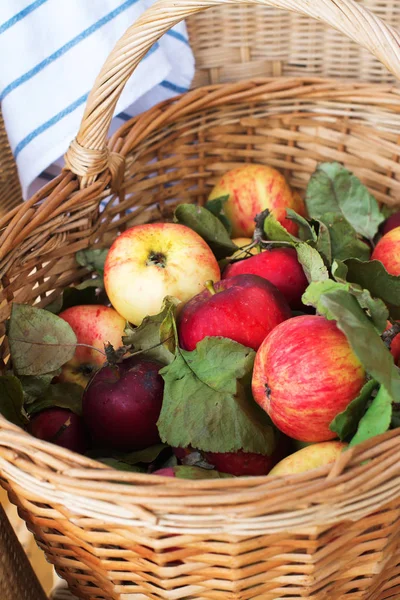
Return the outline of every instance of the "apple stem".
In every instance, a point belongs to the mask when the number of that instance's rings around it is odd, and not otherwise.
[[[103,355],[103,356],[107,358],[107,356],[105,352],[100,349],[95,347],[88,344],[80,343],[75,344],[76,347],[86,347],[96,351]]]
[[[217,291],[214,286],[214,282],[211,280],[207,280],[204,285],[207,290],[209,291],[211,295],[215,295],[217,292]]]

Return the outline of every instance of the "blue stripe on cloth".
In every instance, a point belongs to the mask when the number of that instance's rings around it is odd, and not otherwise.
[[[54,179],[57,176],[52,174],[47,171],[43,171],[39,176],[40,179],[45,179],[43,180],[50,181]]]
[[[86,93],[67,107],[47,121],[38,127],[34,130],[28,135],[19,142],[14,151],[14,157],[16,158],[23,149],[34,139],[39,135],[47,130],[84,103],[87,100],[89,93]]]
[[[179,86],[169,81],[165,80],[159,84],[163,87],[179,94],[187,92],[189,88]]]
[[[132,117],[132,116],[124,112],[122,112],[115,116],[118,116],[116,117],[124,121],[127,121],[131,119]]]
[[[48,65],[59,58],[76,45],[123,12],[139,0],[127,0],[115,10],[114,10],[103,17],[91,26],[72,39],[56,51],[33,68],[6,86],[0,95],[0,103],[11,92],[25,82],[29,80]]]
[[[190,47],[190,45],[188,39],[182,34],[173,30],[169,30],[166,34],[182,42],[188,46]]]
[[[37,0],[26,7],[1,25],[0,26],[0,34],[8,29],[38,8],[48,0]]]

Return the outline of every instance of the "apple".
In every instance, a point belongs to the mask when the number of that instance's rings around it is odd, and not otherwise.
[[[380,239],[372,253],[371,260],[376,260],[381,261],[384,266],[389,273],[396,276],[400,276],[400,227],[397,227],[388,232]]]
[[[231,240],[239,249],[232,254],[230,258],[232,260],[243,259],[249,257],[250,255],[254,255],[259,254],[262,250],[259,245],[254,245],[251,249],[247,250],[246,248],[251,245],[253,240],[250,238],[246,238],[243,237],[239,238],[235,238]]]
[[[289,441],[286,436],[280,435],[274,452],[269,456],[240,450],[235,452],[218,453],[208,452],[203,454],[208,463],[214,466],[217,471],[236,476],[259,476],[268,474],[274,466],[286,456],[290,450]]]
[[[121,347],[126,321],[112,308],[100,305],[80,305],[71,307],[60,313],[59,317],[67,321],[75,333],[79,344],[84,344],[91,347],[78,346],[72,359],[63,366],[58,381],[77,383],[85,388],[93,373],[105,363],[104,345],[110,343],[116,348]]]
[[[398,333],[393,339],[391,343],[390,350],[394,358],[394,361],[396,365],[400,367],[400,333]]]
[[[182,309],[178,318],[178,332],[181,347],[186,350],[194,350],[198,342],[209,336],[218,336],[231,339],[256,350],[270,331],[280,323],[291,316],[291,311],[285,299],[276,287],[266,280],[255,275],[239,275],[213,284],[209,283],[205,290],[190,300]]]
[[[164,383],[158,371],[164,366],[157,362],[145,358],[131,357],[116,365],[102,367],[93,377],[84,392],[82,401],[83,417],[87,427],[97,445],[112,449],[128,451],[144,449],[160,442],[158,431],[156,424],[160,413],[162,404]]]
[[[280,247],[267,250],[255,256],[250,257],[228,265],[223,272],[222,278],[225,279],[242,274],[253,274],[265,278],[277,287],[286,299],[289,305],[293,309],[298,309],[302,307],[301,297],[308,285],[308,282],[303,269],[298,260],[296,251],[292,248],[284,248]]]
[[[301,473],[315,469],[334,462],[341,454],[346,447],[347,449],[347,444],[337,441],[325,441],[308,446],[301,449],[280,461],[270,472],[269,475],[281,476]]]
[[[166,467],[153,472],[152,474],[166,477],[176,477],[173,467]]]
[[[34,415],[31,419],[27,429],[33,436],[39,439],[54,443],[60,446],[82,454],[88,449],[88,435],[82,418],[71,411],[63,408],[53,407],[44,410]]]
[[[400,227],[400,211],[395,213],[394,213],[387,218],[383,223],[381,226],[381,230],[383,235],[384,235],[393,229]]]
[[[335,321],[330,321],[321,316],[304,315],[293,318],[277,326],[264,341],[257,352],[253,373],[252,386],[254,399],[267,412],[277,428],[293,439],[308,442],[319,442],[335,439],[335,434],[328,427],[337,414],[345,410],[349,403],[357,397],[366,379],[365,371],[350,346],[345,336],[337,327]]]
[[[220,271],[216,258],[207,244],[197,233],[184,225],[169,223],[151,223],[132,227],[120,235],[113,243],[106,258],[104,270],[104,279],[106,292],[114,308],[127,320],[135,325],[139,325],[146,316],[160,313],[165,296],[172,296],[185,302],[201,291],[205,281],[211,279],[215,281],[220,280]]]
[[[222,196],[229,196],[224,205],[224,213],[232,225],[232,237],[252,237],[255,227],[254,219],[256,215],[266,209],[270,209],[272,213],[283,226],[292,234],[297,235],[298,231],[298,225],[286,217],[286,209],[290,208],[304,214],[305,210],[304,203],[299,196],[294,194],[282,174],[272,167],[256,164],[247,164],[229,171],[222,176],[210,194],[209,201]]]

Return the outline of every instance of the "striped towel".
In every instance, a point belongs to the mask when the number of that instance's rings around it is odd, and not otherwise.
[[[125,31],[155,0],[15,0],[0,0],[0,100],[4,121],[16,162],[25,198],[58,173],[63,163],[62,156],[77,133],[89,92],[103,63],[117,41]],[[115,130],[123,122],[160,101],[187,90],[194,74],[194,59],[188,42],[185,24],[181,23],[154,45],[143,60],[126,86],[117,106],[116,116],[111,127]]]

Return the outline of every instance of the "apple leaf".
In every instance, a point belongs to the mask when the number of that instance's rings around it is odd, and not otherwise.
[[[20,382],[17,377],[10,375],[5,375],[0,377],[0,414],[10,422],[23,428],[27,422],[23,409],[23,390]]]
[[[17,375],[42,375],[57,370],[74,356],[77,340],[75,334],[67,322],[55,315],[43,309],[26,305],[13,303],[8,329],[8,338],[13,368]]]
[[[224,226],[230,236],[232,232],[232,226],[230,222],[223,212],[224,203],[225,204],[229,198],[229,194],[207,201],[204,207],[208,210],[215,216],[219,219]]]
[[[324,224],[328,230],[330,240],[331,256],[332,260],[345,260],[349,258],[358,258],[361,260],[368,260],[371,253],[369,246],[358,237],[357,233],[350,223],[347,222],[343,216],[331,212],[323,215],[319,218],[320,223]]]
[[[277,220],[270,212],[264,221],[264,232],[268,240],[285,243],[285,245],[289,244],[295,248],[297,253],[298,259],[302,266],[306,276],[309,282],[314,281],[322,281],[329,278],[329,274],[321,256],[317,250],[307,243],[300,241],[294,236],[289,233]]]
[[[380,211],[379,206],[376,200],[358,178],[339,163],[321,163],[311,177],[307,188],[305,200],[308,212],[311,218],[319,219],[328,212],[344,218],[357,233],[368,239],[373,239],[385,217]]]
[[[26,411],[30,416],[48,408],[57,407],[68,409],[78,415],[82,415],[82,399],[84,388],[78,384],[67,382],[62,382],[49,385],[45,391],[37,398],[32,402],[26,404]]]
[[[75,256],[77,263],[81,266],[85,267],[89,270],[96,273],[102,277],[104,274],[104,266],[105,262],[109,249],[95,249],[89,248],[84,250],[78,251]]]
[[[175,210],[174,217],[174,221],[190,228],[200,235],[210,247],[218,260],[229,256],[239,248],[232,242],[226,229],[219,219],[207,209],[197,205],[189,204],[179,204]]]
[[[316,246],[317,251],[323,256],[327,264],[331,266],[332,260],[332,245],[329,230],[327,226],[322,221],[318,221],[319,226],[318,231],[318,237],[317,241]]]
[[[30,404],[36,400],[36,399],[44,394],[50,385],[54,377],[58,376],[61,372],[61,369],[48,373],[42,375],[34,376],[19,376],[20,381],[23,389],[24,397],[24,405]]]
[[[99,459],[104,456],[108,456],[113,459],[120,461],[128,465],[134,466],[143,463],[149,464],[156,460],[164,450],[169,447],[165,444],[160,443],[142,450],[127,452],[112,451],[105,449],[91,449],[86,455],[92,458]]]
[[[302,241],[309,241],[315,243],[317,242],[317,235],[313,226],[309,221],[291,209],[286,209],[287,218],[294,222],[298,225],[299,229],[299,235]]]
[[[376,389],[379,384],[374,380],[369,380],[363,387],[358,397],[351,402],[343,412],[339,413],[331,423],[330,428],[342,441],[346,440],[356,432],[360,420],[364,414],[368,403],[372,396],[372,392]]]
[[[306,243],[303,242],[295,244],[298,259],[302,266],[305,274],[309,283],[313,282],[329,280],[329,274],[321,256],[316,249]]]
[[[83,305],[104,304],[108,303],[104,290],[101,294],[99,291],[103,288],[104,284],[103,279],[99,277],[94,279],[90,279],[75,287],[69,287],[65,288],[62,294],[54,301],[44,308],[48,311],[57,314],[73,306]]]
[[[110,457],[104,458],[98,458],[97,460],[103,464],[114,469],[121,471],[144,473],[147,471],[145,467],[137,465],[131,465],[120,460]]]
[[[206,469],[194,466],[187,466],[181,465],[173,467],[175,474],[176,478],[196,480],[203,479],[211,479],[232,478],[233,476],[225,473],[221,473],[215,470]]]
[[[167,296],[164,300],[161,311],[156,315],[146,317],[138,328],[133,328],[128,324],[125,330],[125,335],[123,338],[123,345],[130,346],[133,353],[145,353],[147,357],[158,361],[165,365],[170,363],[174,359],[174,355],[176,342],[174,314],[179,301],[173,297]]]
[[[208,337],[198,343],[196,349],[190,352],[177,348],[177,353],[174,361],[160,371],[165,383],[163,404],[158,424],[161,439],[173,447],[194,447],[199,450],[217,452],[228,452],[242,449],[248,452],[257,452],[263,454],[270,454],[274,451],[275,438],[273,428],[267,415],[246,392],[245,388],[239,381],[251,376],[255,352],[229,339],[218,337]]]
[[[318,304],[318,311],[330,319],[336,320],[337,326],[346,336],[354,352],[368,373],[381,384],[385,386],[395,401],[400,400],[400,372],[394,364],[393,357],[381,339],[374,326],[362,309],[354,296],[348,291],[338,289],[321,295]]]
[[[348,446],[354,446],[369,439],[385,432],[389,429],[391,422],[393,406],[392,407],[393,398],[386,388],[382,385],[373,401],[360,421],[355,435]]]
[[[339,280],[345,280],[359,285],[363,288],[368,289],[374,297],[380,298],[389,305],[400,306],[400,276],[396,276],[389,274],[382,263],[378,260],[374,260],[365,262],[355,259],[350,259],[342,263],[337,264],[333,272],[335,277]]]

